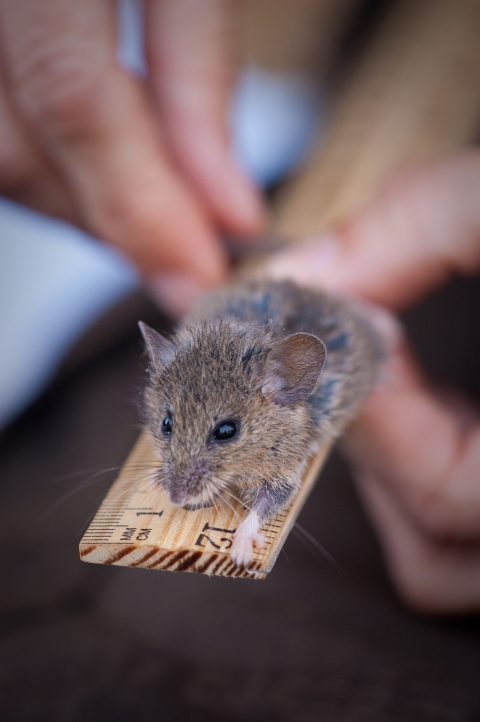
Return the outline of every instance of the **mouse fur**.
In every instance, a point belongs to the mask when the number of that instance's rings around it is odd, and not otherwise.
[[[208,293],[171,339],[165,338],[144,324],[140,324],[150,359],[149,380],[144,397],[144,415],[161,462],[155,478],[174,504],[188,508],[211,505],[221,495],[229,502],[229,493],[242,500],[250,512],[236,532],[230,554],[239,565],[249,565],[255,547],[263,544],[260,526],[288,506],[298,490],[307,461],[325,440],[336,438],[353,418],[376,380],[385,353],[382,338],[365,316],[350,302],[285,281],[262,280],[239,283]],[[216,439],[218,424],[226,420],[237,433],[229,440]],[[168,418],[172,428],[167,432],[164,420]]]

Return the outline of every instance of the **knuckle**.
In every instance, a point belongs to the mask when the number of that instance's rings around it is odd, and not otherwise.
[[[134,259],[140,269],[147,272],[152,265],[158,264],[160,258],[164,257],[163,231],[161,220],[154,206],[139,194],[126,188],[113,187],[100,196],[97,203],[91,205],[89,218],[91,226],[97,234]]]
[[[459,540],[473,538],[478,538],[480,518],[480,508],[477,500],[469,495],[465,497],[459,494],[452,481],[448,479],[436,484],[422,495],[415,503],[416,514],[417,520],[423,530],[431,537],[440,540]]]
[[[441,558],[443,546],[439,547],[428,539],[414,532],[410,532],[390,539],[390,543],[385,548],[387,565],[390,577],[399,595],[408,606],[420,612],[432,611],[446,603],[444,592],[443,576],[441,572]]]
[[[141,243],[142,239],[155,231],[155,217],[154,210],[150,208],[143,198],[139,197],[137,193],[133,192],[129,193],[128,188],[113,188],[109,193],[104,194],[98,207],[98,213],[95,220],[98,226],[102,228],[105,235],[118,239],[129,239],[128,243],[134,245]]]
[[[416,508],[416,516],[419,523],[425,532],[433,537],[440,538],[450,536],[454,530],[456,521],[443,490],[436,489],[430,490],[419,499]]]
[[[67,38],[63,38],[58,42],[52,42],[31,50],[15,80],[14,92],[20,108],[31,122],[51,127],[57,132],[79,130],[95,121],[98,112],[101,78],[98,72],[94,69],[81,48],[75,47],[75,43]]]
[[[401,599],[411,608],[420,613],[439,614],[465,612],[469,610],[476,594],[472,595],[468,578],[457,572],[465,560],[464,549],[452,544],[438,544],[428,539],[417,538],[407,552],[398,550],[390,554],[388,561],[389,570],[392,581]],[[478,598],[474,606],[478,609]]]

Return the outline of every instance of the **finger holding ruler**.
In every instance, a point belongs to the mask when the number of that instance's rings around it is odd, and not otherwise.
[[[273,231],[293,240],[321,232],[340,222],[359,209],[372,195],[387,175],[406,162],[434,158],[460,147],[473,139],[480,116],[480,2],[476,0],[402,0],[391,7],[350,78],[332,116],[329,129],[312,161],[282,195],[277,208]],[[104,564],[264,579],[270,571],[328,455],[330,444],[326,443],[308,465],[300,491],[289,508],[261,529],[267,539],[265,547],[255,552],[254,561],[248,569],[237,567],[230,558],[229,551],[239,519],[247,513],[239,502],[190,512],[175,506],[150,482],[151,471],[157,461],[149,436],[144,431],[80,543],[80,556],[83,561]]]

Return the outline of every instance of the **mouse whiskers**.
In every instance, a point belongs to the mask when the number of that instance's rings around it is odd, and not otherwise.
[[[234,515],[238,517],[241,521],[241,515],[238,510],[234,508],[234,507],[223,494],[219,495],[222,501],[230,508]]]
[[[75,495],[87,488],[100,481],[101,481],[100,477],[105,474],[118,469],[118,467],[113,467],[93,473],[79,484],[57,499],[44,513],[40,515],[39,520],[42,521],[52,513],[62,504]]]
[[[253,512],[253,508],[250,506],[244,501],[240,499],[228,489],[224,489],[231,497],[245,508],[250,512]]]
[[[296,521],[292,529],[301,543],[312,552],[312,549],[305,542],[306,539],[337,572],[350,581],[351,581],[350,577],[340,565],[318,540],[317,540]],[[301,535],[297,533],[299,531]]]

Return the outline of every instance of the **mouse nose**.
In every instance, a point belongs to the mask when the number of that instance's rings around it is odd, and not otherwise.
[[[205,460],[197,460],[182,469],[178,469],[169,486],[169,493],[171,502],[176,505],[183,506],[190,501],[191,497],[197,495],[201,490],[203,482],[209,470],[209,466]]]
[[[175,487],[171,489],[169,494],[172,504],[183,507],[187,501],[187,494],[185,490],[181,488]]]

